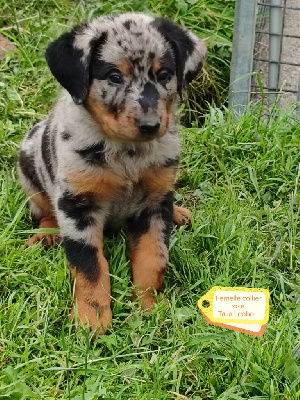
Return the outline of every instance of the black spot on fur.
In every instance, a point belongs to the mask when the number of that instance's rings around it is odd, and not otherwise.
[[[112,65],[105,62],[101,60],[101,51],[103,46],[106,42],[107,40],[108,32],[103,32],[99,38],[94,40],[91,42],[93,47],[92,49],[92,53],[90,58],[89,73],[89,80],[90,84],[94,79],[103,79],[103,74],[102,76],[101,71],[102,69],[104,74],[106,73],[108,69],[112,67]]]
[[[103,46],[106,42],[107,40],[108,33],[109,32],[105,31],[101,33],[100,37],[97,37],[91,40],[90,44],[92,52],[91,56],[92,58],[95,54],[98,55],[101,53],[101,50]]]
[[[72,136],[69,132],[65,131],[64,130],[61,134],[61,138],[65,141],[69,140]]]
[[[168,158],[163,165],[163,167],[169,167],[178,166],[179,162],[179,157],[174,157],[176,158]]]
[[[132,158],[136,156],[137,155],[137,151],[133,149],[128,149],[127,152],[128,156]]]
[[[145,112],[146,113],[149,109],[150,108],[156,111],[158,103],[159,95],[159,94],[156,87],[153,83],[149,82],[147,82],[144,86],[143,90],[140,95],[139,102],[144,113]]]
[[[126,95],[127,95],[131,93],[132,93],[132,88],[131,84],[129,84],[125,87],[124,92]]]
[[[76,151],[88,164],[95,166],[104,166],[106,163],[104,147],[105,149],[105,143],[106,142],[102,141],[101,142],[93,144],[93,145],[87,147]]]
[[[143,74],[145,70],[144,66],[139,64],[137,67],[138,71],[139,74]]]
[[[173,207],[174,197],[173,192],[170,192],[166,194],[164,198],[160,204],[161,214],[162,219],[164,223],[164,242],[168,247],[171,232],[173,225]]]
[[[19,154],[19,165],[21,169],[22,172],[28,180],[32,183],[34,187],[36,187],[38,191],[42,191],[44,190],[36,171],[34,156],[26,153],[24,150],[21,150]]]
[[[170,51],[167,51],[160,60],[161,68],[161,69],[165,68],[169,70],[171,72],[175,73],[176,69],[176,65],[173,56]]]
[[[135,241],[138,241],[140,237],[149,231],[150,227],[151,218],[154,216],[159,216],[162,221],[164,225],[164,242],[167,246],[169,242],[170,233],[172,228],[173,218],[173,192],[170,192],[165,195],[160,203],[156,207],[152,209],[148,208],[142,211],[140,214],[131,216],[132,217],[127,218],[127,227],[129,232],[132,236]]]
[[[129,60],[133,67],[140,65],[142,61],[142,57],[131,57]]]
[[[134,215],[128,218],[127,219],[126,224],[127,222],[127,227],[129,232],[135,240],[137,240],[149,230],[150,226],[151,217],[156,214],[155,211],[151,210],[147,208],[147,209],[143,210],[139,215]]]
[[[119,106],[113,102],[112,102],[108,104],[107,103],[107,108],[110,114],[113,114],[115,117],[116,119],[117,113],[119,110]]]
[[[90,82],[91,82],[95,79],[101,80],[106,79],[107,76],[111,70],[116,70],[116,66],[103,60],[98,58],[99,57],[95,57],[91,60],[90,69]]]
[[[149,52],[148,59],[150,63],[154,60],[155,56],[155,53],[151,52]]]
[[[50,132],[50,128],[49,123],[48,123],[43,133],[41,145],[41,150],[42,158],[44,162],[46,169],[49,175],[52,182],[54,182],[54,177],[53,166],[51,156],[51,145]]]
[[[92,225],[95,221],[91,214],[93,211],[99,209],[92,200],[92,199],[87,196],[79,195],[75,195],[65,191],[58,201],[58,208],[69,218],[74,219],[77,229],[81,231]]]
[[[100,272],[99,270],[97,256],[97,248],[88,244],[81,240],[74,240],[69,237],[63,237],[63,243],[68,261],[71,265],[79,270],[84,273],[87,278],[91,281],[96,280]]]
[[[39,169],[39,174],[41,177],[41,181],[42,183],[47,181],[47,178],[46,178],[44,173],[42,169]]]
[[[50,146],[51,150],[52,162],[54,165],[55,170],[57,166],[57,156],[56,145],[57,131],[57,127],[54,128],[51,129],[53,129],[53,133],[55,133],[50,136]]]
[[[155,82],[155,76],[151,67],[148,72],[149,79],[154,82]]]
[[[38,124],[36,124],[30,131],[27,136],[28,139],[31,139],[39,129],[41,126]]]
[[[133,22],[132,20],[128,20],[124,22],[123,25],[127,30],[130,30],[131,26]]]
[[[104,101],[107,96],[107,92],[104,88],[101,95],[101,97]]]

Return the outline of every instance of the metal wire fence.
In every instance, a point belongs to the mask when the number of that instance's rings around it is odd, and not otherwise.
[[[237,0],[236,4],[231,75],[231,82],[229,100],[230,106],[236,106],[238,111],[242,111],[244,106],[251,100],[258,100],[263,96],[267,96],[272,105],[280,93],[281,105],[285,106],[291,102],[300,102],[300,0]]]

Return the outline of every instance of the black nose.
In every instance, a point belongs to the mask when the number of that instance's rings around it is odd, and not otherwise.
[[[146,136],[150,136],[156,134],[158,131],[160,127],[160,123],[158,122],[143,120],[138,120],[137,123],[138,128],[141,134]]]

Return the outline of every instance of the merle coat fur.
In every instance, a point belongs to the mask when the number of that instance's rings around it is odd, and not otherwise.
[[[153,294],[161,288],[165,269],[168,262],[168,241],[173,221],[178,224],[184,223],[189,217],[188,210],[173,205],[173,193],[180,153],[180,143],[176,129],[175,113],[178,101],[188,83],[195,78],[202,66],[206,55],[205,45],[192,33],[167,20],[142,14],[127,13],[122,15],[100,17],[65,34],[49,45],[45,54],[51,71],[63,88],[58,101],[48,118],[35,125],[24,138],[19,157],[19,174],[21,183],[30,199],[30,207],[33,217],[38,220],[41,228],[58,228],[74,280],[74,304],[72,313],[80,323],[87,323],[102,334],[111,323],[111,296],[109,268],[103,252],[103,231],[106,225],[122,222],[127,226],[130,257],[135,294],[140,296],[143,308],[151,308],[155,299]],[[27,246],[41,240],[50,246],[57,241],[57,235],[38,233],[28,240]]]

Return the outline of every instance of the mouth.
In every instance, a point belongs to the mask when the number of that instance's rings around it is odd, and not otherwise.
[[[148,136],[144,135],[140,135],[126,141],[127,142],[142,143],[146,143],[151,142],[157,139],[158,139],[164,135],[150,135]]]

